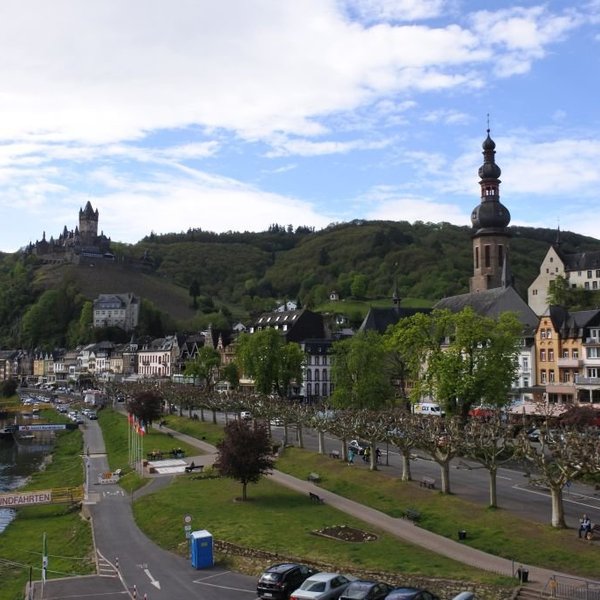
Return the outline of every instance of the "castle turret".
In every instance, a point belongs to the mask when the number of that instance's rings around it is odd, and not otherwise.
[[[99,214],[98,210],[94,211],[89,200],[84,209],[79,211],[79,231],[81,243],[84,245],[93,245],[98,234],[98,228]]]

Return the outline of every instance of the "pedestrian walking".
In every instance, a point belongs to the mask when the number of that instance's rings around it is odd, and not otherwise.
[[[355,453],[354,448],[350,447],[348,451],[348,465],[353,465],[354,463]]]

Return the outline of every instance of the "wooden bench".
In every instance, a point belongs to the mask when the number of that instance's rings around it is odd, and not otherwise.
[[[307,480],[311,482],[316,483],[320,482],[321,479],[319,474],[312,472],[307,476]]]
[[[405,510],[404,517],[413,522],[413,523],[417,523],[420,519],[421,518],[421,514],[418,510],[409,508],[410,509]]]
[[[321,504],[324,503],[324,500],[318,495],[312,492],[309,492],[309,495],[310,499],[312,502]]]
[[[333,459],[339,459],[340,457],[340,451],[336,450],[332,450],[329,454],[329,457]]]
[[[427,476],[423,476],[420,481],[420,487],[424,487],[430,489],[435,489],[436,480],[433,478]]]
[[[190,465],[192,464],[185,466],[185,472],[188,473],[192,472],[193,471],[197,471],[202,472],[203,470],[203,465]]]
[[[594,524],[592,527],[591,531],[590,531],[585,535],[585,539],[588,540],[600,539],[600,524]]]

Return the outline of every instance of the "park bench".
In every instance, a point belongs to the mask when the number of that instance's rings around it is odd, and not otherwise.
[[[336,450],[332,450],[329,454],[330,458],[335,459],[339,459],[340,457],[340,451]]]
[[[586,534],[585,539],[589,540],[600,539],[600,524],[594,524],[591,530]]]
[[[197,471],[202,472],[203,470],[203,465],[198,465],[190,464],[185,467],[185,472],[188,473],[193,471]]]
[[[416,523],[420,520],[421,516],[421,514],[418,510],[409,508],[410,509],[405,510],[404,516],[406,518],[414,523]]]
[[[318,495],[312,492],[309,492],[309,496],[311,501],[315,503],[320,503],[318,504],[324,503],[324,500]]]
[[[420,481],[420,486],[423,487],[430,489],[435,489],[436,480],[434,478],[426,476],[423,476]]]
[[[320,482],[321,479],[319,474],[315,473],[316,472],[312,472],[307,476],[307,480],[311,482],[316,483]]]

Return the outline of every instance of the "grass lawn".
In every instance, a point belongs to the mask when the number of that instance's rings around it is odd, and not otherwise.
[[[600,549],[597,544],[582,543],[572,530],[558,530],[548,525],[533,523],[517,517],[501,509],[492,509],[465,501],[456,496],[443,494],[422,488],[415,482],[403,482],[385,475],[383,471],[373,472],[363,469],[343,468],[346,464],[312,452],[296,448],[288,448],[277,462],[277,469],[303,479],[311,472],[318,472],[321,477],[321,487],[377,509],[391,516],[398,517],[408,508],[416,508],[421,514],[420,525],[429,530],[456,539],[458,529],[468,530],[466,543],[481,550],[523,563],[527,563],[589,577],[596,578],[600,572]]]
[[[241,493],[241,484],[226,478],[207,479],[191,476],[180,476],[169,486],[136,501],[134,505],[134,514],[138,524],[146,534],[162,547],[185,554],[187,550],[183,527],[183,515],[192,515],[192,529],[207,529],[217,539],[256,549],[262,549],[306,560],[322,561],[331,564],[333,569],[352,572],[352,568],[380,570],[392,573],[417,574],[491,583],[505,581],[497,577],[400,541],[396,538],[367,525],[325,504],[315,505],[306,496],[287,489],[267,479],[263,479],[257,484],[248,486],[248,502],[237,501]],[[314,531],[336,525],[346,525],[369,531],[378,535],[377,541],[355,544],[316,536]]]
[[[24,508],[19,509],[16,518],[1,535],[0,556],[0,600],[15,600],[23,598],[23,591],[32,566],[32,579],[41,579],[43,533],[47,534],[47,548],[49,556],[48,576],[52,578],[75,574],[88,574],[94,572],[92,536],[89,523],[81,517],[79,507],[59,504]],[[59,433],[51,459],[45,469],[33,475],[29,483],[20,491],[53,489],[82,486],[84,478],[81,456],[82,450],[82,433],[78,430]]]

